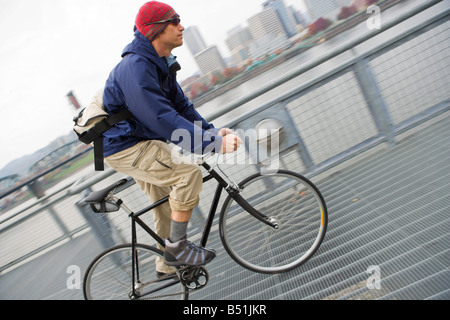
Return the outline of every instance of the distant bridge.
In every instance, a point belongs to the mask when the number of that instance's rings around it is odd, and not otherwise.
[[[36,162],[30,167],[29,172],[30,175],[37,174],[48,169],[48,168],[56,163],[60,163],[61,159],[66,159],[72,155],[79,153],[74,150],[73,144],[79,144],[79,140],[75,140],[62,146],[58,148],[51,152],[41,159]]]
[[[47,162],[48,166],[46,167],[41,166],[41,171],[36,170],[36,174],[26,177],[28,179],[18,179],[21,177],[17,175],[17,179],[16,183],[9,186],[9,188],[3,188],[3,184],[0,179],[1,186],[0,184],[0,199],[1,199],[21,189],[26,186],[32,187],[31,188],[34,193],[33,184],[37,189],[35,182],[42,177],[58,168],[63,166],[77,158],[91,151],[93,148],[89,148],[81,152],[76,154],[55,165],[51,165]],[[52,154],[57,154],[63,150],[67,150],[65,146],[58,149],[57,153],[53,152]],[[1,179],[12,180],[9,178],[14,176],[9,176]],[[43,159],[47,159],[45,157],[36,163],[43,163]],[[37,197],[40,198],[40,196]]]
[[[0,193],[2,193],[11,188],[15,185],[21,180],[21,176],[17,174],[13,174],[5,177],[0,178]]]

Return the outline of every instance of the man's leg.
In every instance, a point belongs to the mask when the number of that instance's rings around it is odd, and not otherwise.
[[[193,209],[189,211],[182,212],[178,211],[172,211],[171,216],[171,227],[170,236],[169,238],[172,243],[177,242],[181,240],[186,237],[187,231],[188,223],[190,220],[192,213]]]
[[[187,227],[193,210],[189,211],[172,211],[172,216],[170,236],[166,241],[166,245],[164,257],[166,264],[176,266],[186,265],[195,266],[203,265],[211,261],[216,255],[215,251],[197,246],[187,240]]]
[[[170,235],[171,225],[171,210],[168,201],[152,210],[155,229],[157,234],[163,239],[167,239]],[[170,187],[160,187],[135,179],[136,182],[141,188],[149,198],[151,203],[154,203],[164,198],[169,195],[170,191]],[[163,258],[156,258],[156,272],[163,274],[167,274],[175,272],[174,268],[169,266],[165,263]],[[160,250],[164,251],[164,247],[159,244],[156,245]]]

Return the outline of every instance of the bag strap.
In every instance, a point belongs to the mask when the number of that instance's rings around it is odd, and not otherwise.
[[[104,171],[104,162],[103,143],[103,136],[99,136],[94,142],[94,163],[95,171]]]
[[[84,143],[87,144],[91,143],[95,141],[102,136],[104,132],[105,132],[111,128],[116,124],[133,116],[129,110],[125,110],[115,114],[111,115],[102,120],[97,123],[90,130],[86,131],[79,135],[79,140]]]
[[[79,135],[79,140],[86,144],[94,143],[94,163],[96,171],[104,171],[103,137],[103,133],[112,128],[116,124],[133,116],[129,110],[125,110],[115,114],[111,115],[102,120],[94,125],[90,130],[86,131]]]

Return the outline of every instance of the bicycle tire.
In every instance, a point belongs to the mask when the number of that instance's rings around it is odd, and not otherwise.
[[[102,252],[93,260],[87,269],[84,277],[83,288],[83,292],[85,300],[121,300],[132,299],[131,295],[132,289],[132,269],[131,260],[132,248],[131,244],[125,244],[112,247]],[[162,280],[157,278],[155,262],[157,258],[163,258],[163,252],[156,248],[143,244],[136,244],[136,248],[138,252],[139,275],[141,283],[145,284],[142,292],[148,292],[168,284],[171,279]],[[155,298],[177,298],[185,300],[189,298],[188,288],[178,282],[173,285],[168,288],[159,290],[150,296],[143,296],[142,299]],[[179,292],[184,292],[184,294],[169,296],[165,296]]]
[[[325,236],[328,222],[328,214],[324,198],[318,189],[310,180],[299,174],[285,170],[280,170],[276,173],[271,175],[254,174],[239,183],[240,193],[247,202],[259,211],[278,223],[279,228],[275,229],[258,220],[242,209],[230,195],[225,200],[220,214],[219,225],[220,237],[225,249],[232,259],[245,268],[260,273],[272,274],[286,272],[301,265],[310,259],[320,246]]]

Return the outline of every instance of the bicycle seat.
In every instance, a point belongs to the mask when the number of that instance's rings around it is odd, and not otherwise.
[[[99,203],[105,200],[105,197],[113,190],[125,184],[128,180],[126,179],[122,179],[105,188],[98,191],[93,192],[83,200],[87,203]]]

